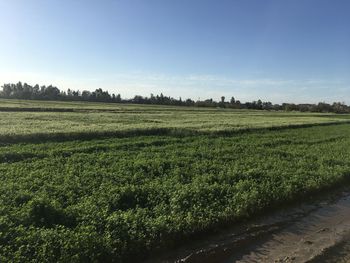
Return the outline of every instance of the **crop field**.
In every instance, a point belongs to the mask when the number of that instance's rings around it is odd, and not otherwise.
[[[73,102],[53,102],[0,100],[0,142],[19,141],[31,141],[37,139],[45,139],[94,138],[109,135],[121,136],[136,135],[193,134],[231,133],[236,131],[240,131],[265,128],[271,128],[320,124],[349,121],[349,115],[343,115],[312,113],[295,113],[243,110],[215,109],[183,107],[117,104]]]
[[[135,262],[140,261],[158,251],[169,249],[190,238],[245,219],[271,208],[306,197],[310,194],[347,182],[350,174],[350,124],[348,115],[256,111],[87,103],[72,103],[36,102],[1,100],[0,105],[0,232],[0,262]],[[38,112],[32,108],[42,108]]]

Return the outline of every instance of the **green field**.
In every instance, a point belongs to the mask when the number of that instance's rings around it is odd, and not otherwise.
[[[203,232],[212,231],[218,227],[250,217],[266,209],[289,202],[347,181],[350,173],[350,132],[349,115],[228,110],[218,109],[85,103],[65,103],[0,100],[0,174],[2,183],[0,187],[0,262],[139,262],[153,251],[172,248],[181,242]],[[32,108],[43,108],[39,113]],[[66,111],[55,111],[58,107]]]
[[[199,134],[230,133],[240,130],[281,127],[340,122],[349,122],[349,115],[341,115],[312,113],[256,111],[184,107],[141,105],[113,104],[74,102],[50,102],[30,101],[0,100],[0,142],[41,139],[82,138],[92,138],[115,135],[115,136],[142,135],[186,134],[201,133]],[[36,111],[39,107],[43,111]]]

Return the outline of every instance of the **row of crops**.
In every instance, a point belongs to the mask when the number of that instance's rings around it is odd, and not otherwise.
[[[231,224],[260,212],[265,208],[279,205],[347,181],[350,173],[350,123],[293,129],[264,130],[235,134],[215,136],[208,134],[182,136],[176,135],[142,136],[56,142],[2,144],[0,148],[0,262],[92,262],[129,262],[140,261],[155,251],[172,247],[187,239],[229,223]]]
[[[114,104],[71,102],[46,102],[6,100],[0,99],[0,143],[25,141],[30,142],[47,140],[92,139],[108,136],[117,136],[122,137],[140,135],[163,135],[170,134],[187,135],[196,133],[202,134],[225,133],[255,129],[324,124],[346,122],[350,122],[350,115],[342,115],[318,113],[283,112],[221,109],[184,107],[172,107],[148,105]]]

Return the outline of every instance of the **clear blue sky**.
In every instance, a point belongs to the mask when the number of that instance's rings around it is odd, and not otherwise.
[[[229,97],[233,96],[244,101],[260,98],[274,102],[291,102],[344,101],[350,104],[350,1],[346,0],[174,0],[124,0],[120,1],[58,0],[0,0],[1,19],[0,28],[0,83],[21,81],[31,84],[53,84],[62,89],[72,88],[93,90],[100,87],[127,97],[161,93],[175,97],[210,98],[218,99],[222,95]]]

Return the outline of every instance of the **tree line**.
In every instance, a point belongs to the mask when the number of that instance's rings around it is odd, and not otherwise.
[[[47,86],[40,86],[37,84],[33,86],[26,83],[19,82],[16,84],[4,84],[0,93],[1,98],[14,99],[47,100],[78,101],[104,102],[113,103],[129,103],[142,104],[165,105],[187,106],[227,108],[240,109],[273,110],[321,112],[350,113],[350,107],[343,103],[339,102],[335,102],[332,104],[321,102],[317,104],[295,104],[291,103],[273,104],[270,102],[264,102],[260,99],[256,101],[242,103],[233,97],[228,100],[222,95],[220,102],[212,99],[199,100],[195,101],[191,99],[174,98],[169,96],[165,96],[161,93],[160,95],[154,95],[152,94],[148,97],[137,95],[130,99],[122,99],[120,94],[110,93],[99,88],[92,92],[86,90],[82,91],[69,89],[66,91],[62,91],[56,87],[51,85]]]

